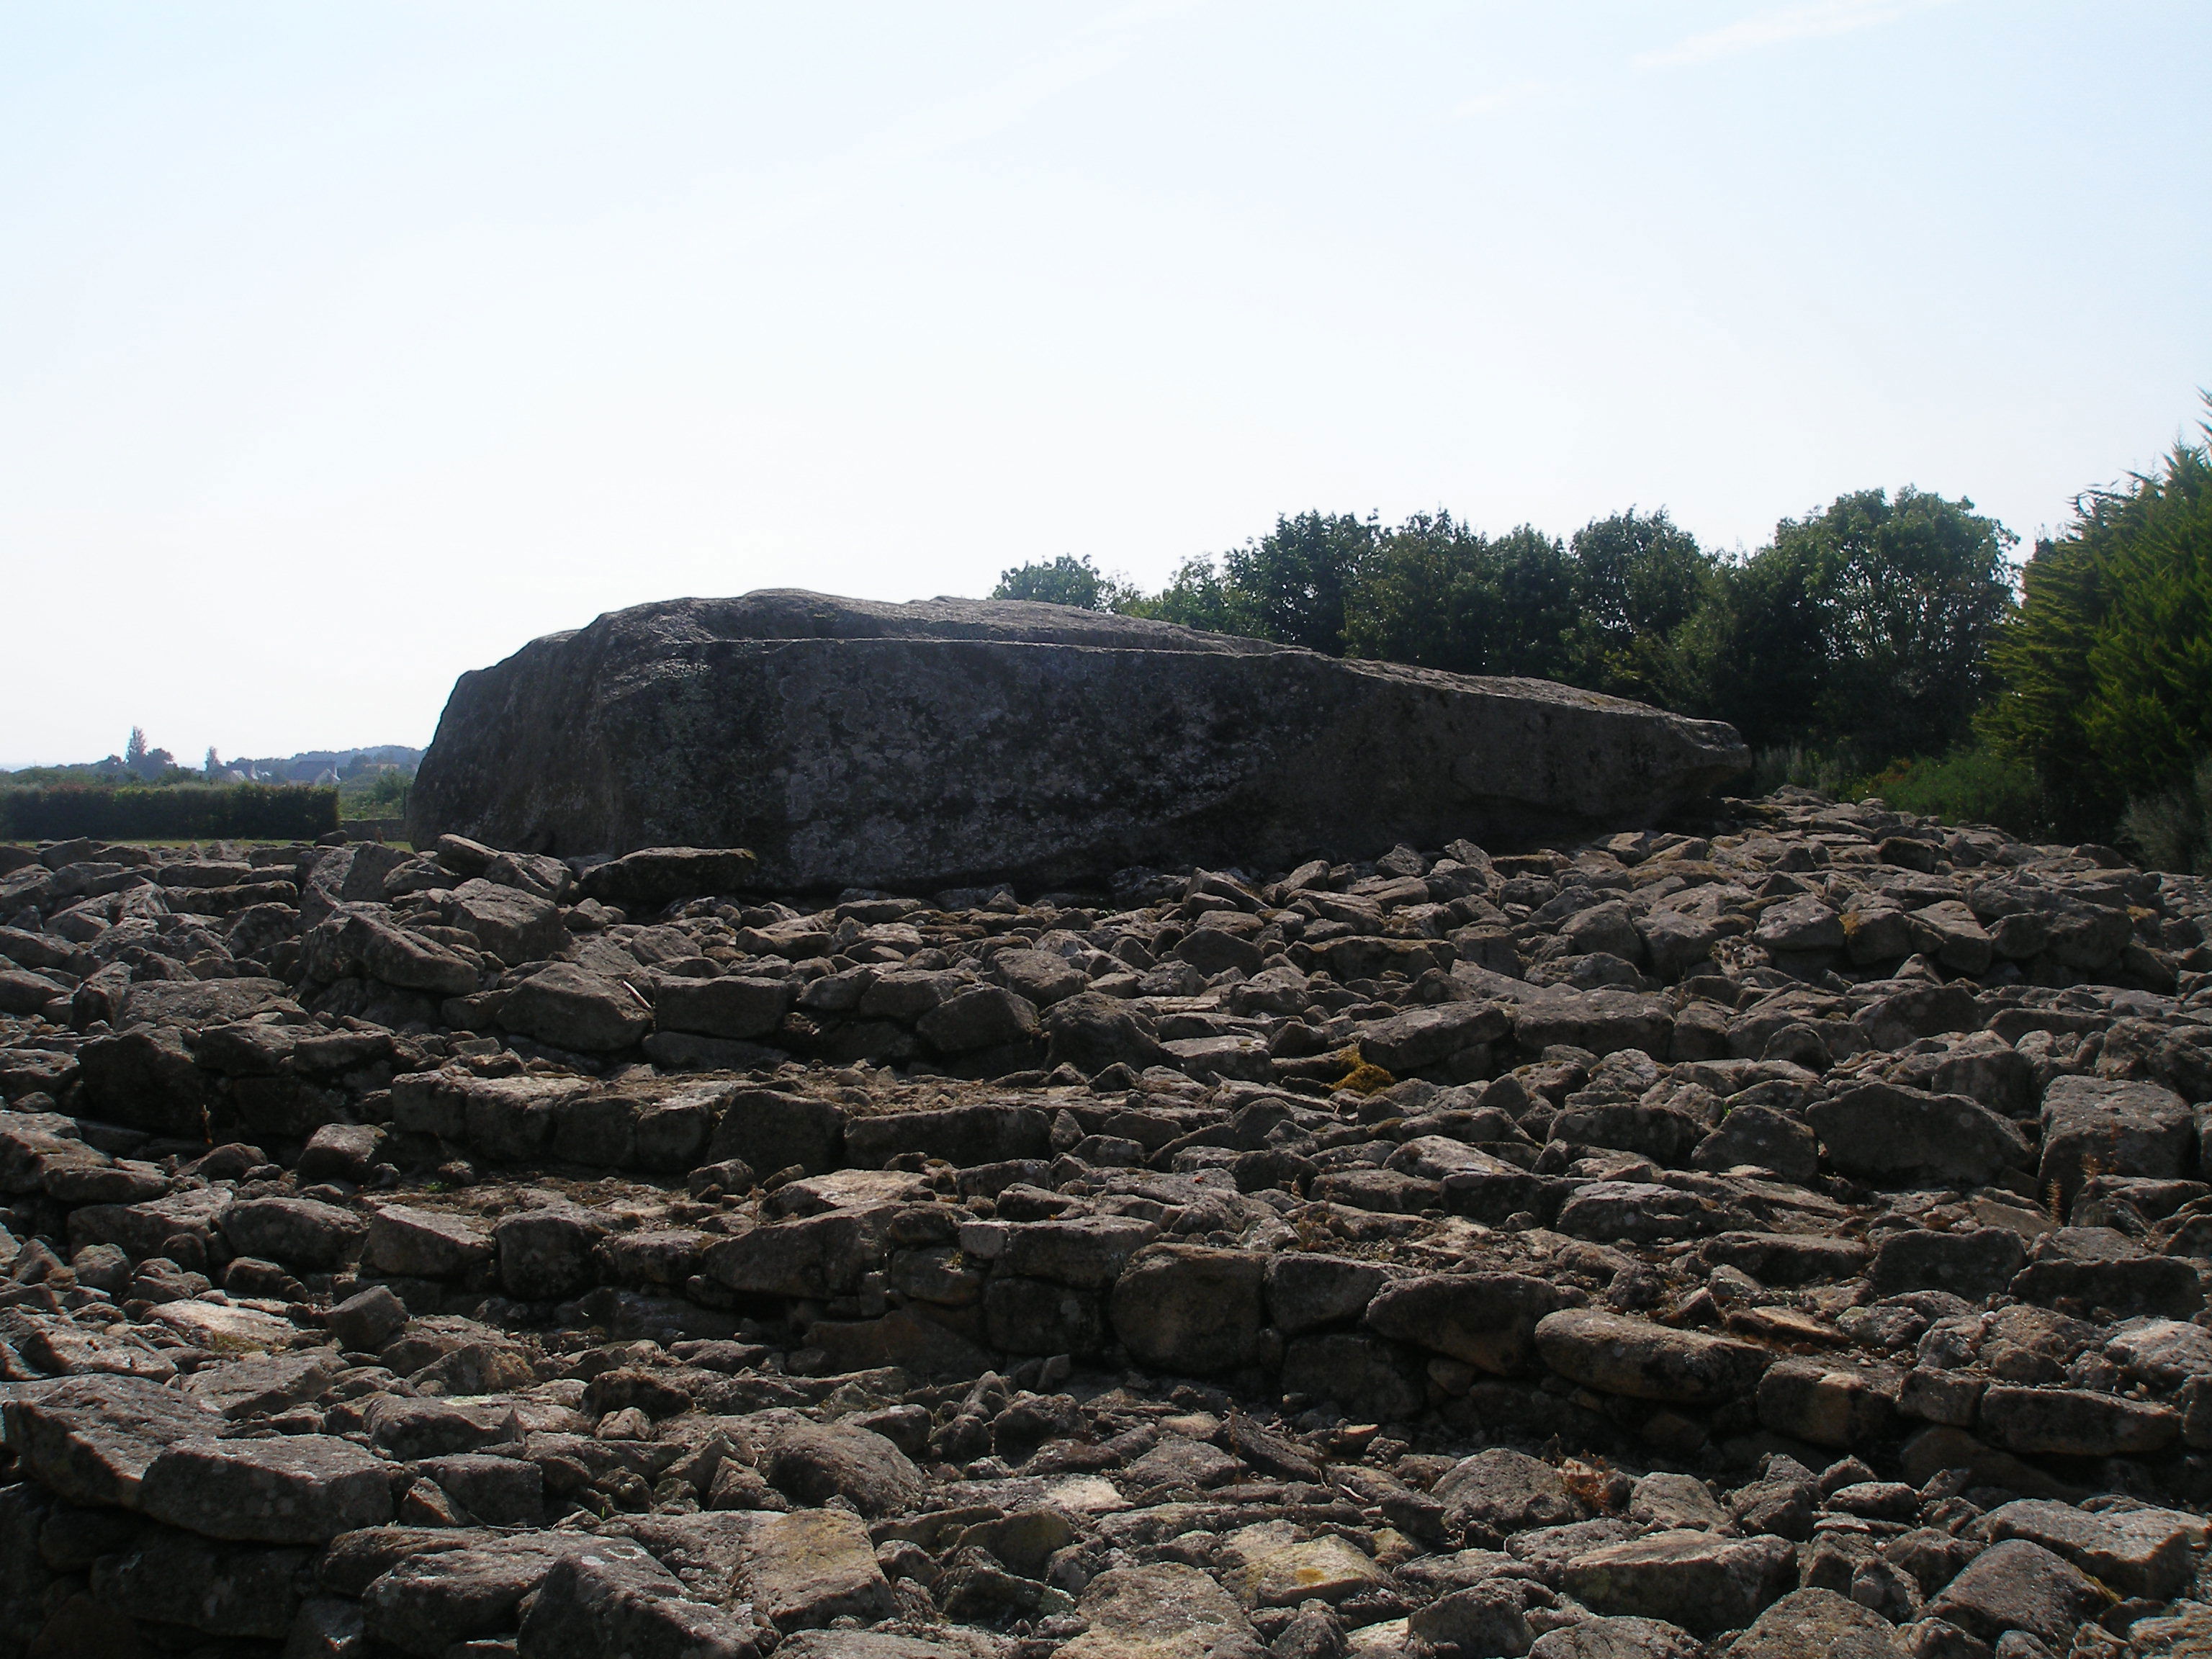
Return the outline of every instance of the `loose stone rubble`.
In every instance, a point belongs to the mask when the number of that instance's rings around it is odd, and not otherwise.
[[[2039,847],[1791,791],[1675,830],[1509,854],[1462,842],[1280,872],[1126,870],[1098,892],[769,895],[733,849],[651,849],[586,868],[448,837],[431,848],[0,848],[0,1655],[748,1656],[800,1659],[1698,1658],[2151,1659],[2212,1652],[2205,1507],[2212,1492],[2210,890],[2090,848]]]

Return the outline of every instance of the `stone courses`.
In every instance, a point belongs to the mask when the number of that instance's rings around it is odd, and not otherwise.
[[[2212,1194],[2201,1141],[2212,1092],[2212,893],[2113,860],[1796,793],[1716,805],[1706,822],[1510,853],[1465,840],[1283,870],[1127,870],[1097,889],[772,894],[732,849],[664,849],[576,865],[476,845],[164,850],[101,891],[35,855],[0,878],[0,955],[42,982],[0,1012],[1,1655],[215,1643],[312,1653],[707,1654],[980,1659],[1180,1652],[1462,1659],[1493,1653],[2090,1655],[2185,1651],[2212,1623],[2203,1571],[2212,1452]]]

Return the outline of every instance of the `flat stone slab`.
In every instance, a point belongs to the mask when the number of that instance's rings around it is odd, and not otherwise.
[[[1079,1609],[1091,1628],[1060,1650],[1060,1659],[1259,1659],[1265,1650],[1236,1600],[1208,1575],[1194,1568],[1169,1562],[1156,1565],[1111,1569],[1092,1579],[1080,1599]]]
[[[198,1345],[219,1352],[252,1352],[288,1346],[301,1339],[304,1334],[288,1320],[258,1310],[186,1298],[155,1307],[149,1316]]]
[[[400,1205],[385,1205],[373,1213],[365,1240],[365,1258],[376,1271],[392,1274],[441,1277],[459,1273],[489,1258],[493,1247],[489,1235],[468,1217]]]
[[[91,1595],[101,1606],[130,1617],[220,1638],[284,1638],[293,1626],[310,1556],[305,1549],[254,1546],[217,1540],[165,1528],[149,1528],[131,1547],[99,1557],[91,1566]]]
[[[362,1596],[365,1626],[369,1636],[407,1654],[434,1659],[462,1641],[513,1630],[520,1601],[543,1583],[558,1561],[605,1547],[602,1540],[589,1536],[547,1531],[504,1537],[463,1549],[409,1556],[371,1583]]]
[[[1663,1621],[1630,1617],[1595,1618],[1539,1636],[1528,1651],[1532,1659],[1702,1659],[1705,1645],[1684,1630]],[[1353,1632],[1355,1656],[1358,1652],[1357,1638],[1365,1632]]]
[[[2079,1621],[2106,1601],[2097,1585],[2065,1559],[2041,1546],[2022,1539],[2010,1539],[1990,1546],[1929,1601],[1927,1613],[1957,1625],[1984,1640],[1993,1642],[2006,1631],[2021,1630],[2057,1648],[2068,1644]]]
[[[1705,1406],[1747,1393],[1755,1386],[1772,1355],[1754,1345],[1694,1331],[1680,1330],[1631,1316],[1588,1310],[1566,1310],[1547,1315],[1535,1326],[1534,1340],[1538,1352],[1554,1371],[1600,1392],[1676,1404]]]
[[[75,1503],[137,1509],[146,1470],[169,1444],[208,1434],[222,1420],[184,1394],[143,1378],[105,1376],[67,1380],[6,1402],[8,1437],[25,1472],[54,1492]]]
[[[890,1587],[877,1563],[868,1530],[856,1515],[841,1510],[817,1509],[761,1516],[741,1540],[738,1575],[755,1607],[783,1632],[822,1627],[848,1614],[867,1623],[889,1616],[895,1604]]]
[[[2202,1656],[2212,1652],[2212,1608],[2202,1603],[2183,1602],[2173,1614],[2139,1620],[2130,1626],[2127,1634],[2142,1659],[2202,1659]]]
[[[1984,1438],[2008,1450],[2031,1454],[2081,1455],[2142,1455],[2160,1451],[2180,1436],[2180,1416],[2170,1407],[2085,1389],[2003,1385],[1990,1387],[1982,1394],[1978,1413]]]
[[[254,1355],[200,1369],[184,1382],[184,1392],[204,1406],[234,1419],[261,1413],[273,1413],[313,1400],[343,1368],[334,1354],[326,1351],[275,1355]]]
[[[112,1334],[96,1326],[82,1326],[62,1316],[34,1315],[10,1308],[0,1313],[0,1336],[22,1357],[46,1371],[64,1376],[101,1374],[136,1376],[162,1382],[177,1373],[173,1360],[132,1334]]]
[[[496,1397],[464,1401],[380,1395],[372,1399],[365,1413],[367,1430],[374,1443],[397,1457],[410,1459],[470,1452],[482,1446],[514,1439],[522,1432],[513,1402]]]
[[[787,589],[727,599],[672,600],[606,614],[577,632],[549,635],[457,683],[410,797],[410,836],[421,847],[448,831],[505,847],[568,854],[651,848],[750,848],[758,866],[696,878],[769,888],[858,885],[921,890],[983,878],[1053,883],[1127,867],[1295,859],[1313,851],[1558,830],[1563,823],[1640,825],[1748,763],[1734,728],[1543,681],[1474,678],[1310,652],[1109,614],[1019,602],[945,599],[890,605]]]
[[[1923,1181],[1985,1183],[2008,1168],[2025,1168],[2031,1159],[2026,1142],[2015,1126],[1965,1095],[1929,1095],[1878,1082],[1866,1083],[1809,1107],[1804,1115],[1832,1166],[1840,1172],[1880,1183],[1905,1184]]]
[[[190,1532],[216,1538],[283,1544],[321,1543],[351,1529],[383,1524],[392,1513],[390,1466],[351,1442],[320,1434],[232,1440],[192,1439],[169,1445],[155,1459],[143,1479],[139,1506],[146,1514]]]
[[[2179,1178],[2190,1175],[2196,1137],[2191,1108],[2176,1093],[2154,1083],[2063,1075],[2053,1079],[2041,1102],[2042,1133],[2039,1188],[2057,1187],[2068,1205],[2093,1175]]]
[[[1245,1605],[1256,1607],[1296,1607],[1310,1598],[1334,1604],[1382,1583],[1383,1574],[1372,1558],[1340,1537],[1329,1534],[1299,1541],[1289,1523],[1275,1522],[1243,1528],[1226,1540],[1226,1553],[1237,1564],[1226,1574],[1231,1587]]]
[[[1890,1620],[1830,1589],[1808,1587],[1790,1592],[1765,1609],[1730,1650],[1731,1659],[1905,1659],[1907,1650]]]
[[[558,1559],[547,1574],[520,1628],[517,1650],[532,1659],[592,1659],[598,1655],[619,1654],[642,1659],[754,1659],[757,1650],[751,1623],[685,1595],[681,1583],[644,1549],[627,1542],[603,1540],[594,1547]]]
[[[2159,1508],[2099,1513],[2048,1500],[2021,1499],[1995,1509],[1981,1524],[1994,1540],[2024,1539],[2062,1557],[2122,1594],[2165,1601],[2182,1592],[2194,1575],[2194,1549],[2206,1540],[2208,1524],[2203,1517]]]
[[[1796,1576],[1795,1547],[1778,1537],[1728,1539],[1704,1531],[1683,1530],[1660,1533],[1590,1551],[1569,1560],[1563,1574],[1565,1587],[1579,1600],[1599,1613],[1659,1619],[1704,1635],[1746,1626],[1788,1589]]]

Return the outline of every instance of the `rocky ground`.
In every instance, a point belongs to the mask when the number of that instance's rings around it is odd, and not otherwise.
[[[2093,848],[2040,847],[1793,793],[1681,832],[1498,857],[1465,842],[1283,872],[1125,871],[1103,892],[765,898],[744,854],[665,848],[586,869],[448,838],[423,857],[380,847],[0,849],[1,1655],[766,1656],[799,1659],[1395,1659],[1395,1655],[1972,1659],[2212,1653],[2212,1570],[2200,1578],[2212,1481],[2212,1189],[2197,1178],[2212,1084],[2212,893]]]

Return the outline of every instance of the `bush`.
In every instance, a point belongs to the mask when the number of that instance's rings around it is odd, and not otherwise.
[[[339,828],[338,790],[326,787],[245,784],[216,787],[181,785],[160,787],[76,786],[0,789],[0,835],[17,841],[59,840],[88,836],[108,840],[154,839],[204,840],[216,839],[310,840]]]
[[[403,817],[414,774],[393,765],[372,769],[339,785],[342,817]]]
[[[2036,839],[2048,832],[2042,796],[2032,769],[2021,763],[1976,747],[1939,758],[1924,758],[1896,763],[1868,781],[1863,793],[1879,796],[1895,810],[1956,823],[1988,823],[2024,838]]]
[[[1770,794],[1786,786],[1812,790],[1836,800],[1856,799],[1866,792],[1860,787],[1866,770],[1848,756],[1811,749],[1801,744],[1769,746],[1754,751],[1750,772],[1728,786],[1730,790],[1753,798]]]
[[[2027,839],[2049,833],[2045,803],[2032,768],[1978,746],[1946,755],[1896,761],[1874,771],[1848,747],[1824,751],[1792,744],[1756,750],[1751,774],[1736,787],[1756,797],[1789,785],[1809,789],[1839,801],[1878,797],[1895,810],[1954,824],[1990,824]]]
[[[2199,763],[2187,785],[2131,801],[2122,817],[2120,832],[2123,841],[2138,853],[2146,868],[2196,875],[2212,874],[2212,758]]]

